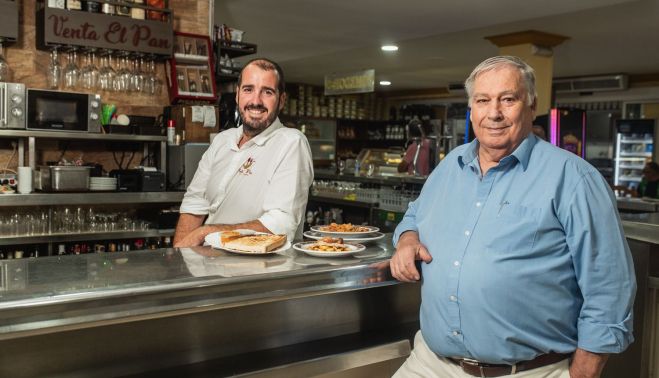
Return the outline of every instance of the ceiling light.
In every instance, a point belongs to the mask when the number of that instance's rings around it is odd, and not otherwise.
[[[398,50],[398,46],[394,45],[382,45],[381,48],[382,51],[396,51]]]
[[[379,81],[379,84],[383,86],[387,86],[391,85],[391,82],[386,80],[383,80]]]

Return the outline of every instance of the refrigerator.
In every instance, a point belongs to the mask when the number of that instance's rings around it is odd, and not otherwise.
[[[652,159],[654,139],[655,119],[620,119],[616,121],[615,155],[614,166],[614,185],[619,186],[624,186],[630,188],[637,188],[642,178],[642,170],[645,164]]]

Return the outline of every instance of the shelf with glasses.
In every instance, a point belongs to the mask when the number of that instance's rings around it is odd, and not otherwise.
[[[91,192],[84,192],[82,193],[41,193],[19,194],[6,194],[0,195],[0,207],[19,206],[83,205],[135,204],[177,203],[183,200],[184,192],[101,192],[97,193]]]
[[[174,236],[174,229],[149,229],[145,230],[126,231],[88,232],[57,233],[33,235],[22,235],[0,236],[0,246],[28,244],[55,243],[67,242],[86,241],[108,240],[142,238]]]

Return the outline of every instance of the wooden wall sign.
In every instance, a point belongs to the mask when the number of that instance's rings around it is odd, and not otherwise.
[[[4,40],[11,41],[16,41],[18,37],[18,22],[19,16],[17,3],[14,1],[0,0],[0,38]]]
[[[139,52],[171,57],[173,50],[173,28],[170,22],[137,19],[78,11],[73,11],[46,7],[37,12],[37,42],[38,48],[47,50],[54,45],[77,46],[87,48],[96,48]]]

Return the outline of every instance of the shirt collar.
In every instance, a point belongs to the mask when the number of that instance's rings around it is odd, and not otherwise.
[[[527,168],[533,148],[539,139],[532,133],[530,133],[515,150],[508,156],[501,160],[503,161],[510,160],[510,156],[514,157],[522,166],[525,171]],[[461,169],[478,158],[478,153],[479,143],[477,139],[475,139],[469,143],[463,154],[458,157],[458,162]]]
[[[279,118],[276,118],[270,126],[269,126],[262,132],[245,143],[250,144],[252,143],[261,146],[265,144],[267,140],[271,138],[276,130],[285,126],[280,122]],[[243,126],[241,126],[235,130],[237,130],[237,134],[236,138],[233,142],[232,149],[236,150],[240,149],[236,146],[243,134]]]

